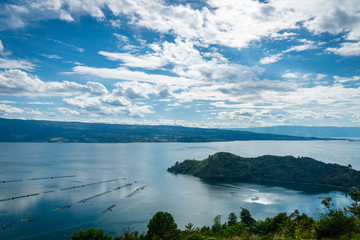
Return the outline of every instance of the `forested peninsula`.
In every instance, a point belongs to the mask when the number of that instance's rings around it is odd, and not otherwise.
[[[192,175],[206,180],[221,181],[244,182],[271,183],[285,183],[304,184],[319,185],[346,190],[353,187],[360,187],[360,172],[351,168],[351,165],[347,166],[343,166],[335,164],[324,163],[308,157],[278,156],[267,155],[253,158],[246,158],[225,152],[219,152],[201,161],[195,160],[186,160],[181,163],[177,163],[167,170],[172,173]]]

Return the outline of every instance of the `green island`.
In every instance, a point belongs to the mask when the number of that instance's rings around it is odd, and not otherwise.
[[[195,160],[186,160],[181,163],[177,163],[166,171],[177,174],[185,174],[194,176],[202,179],[214,181],[224,181],[239,182],[270,183],[274,184],[279,183],[290,183],[296,185],[302,184],[323,186],[347,191],[353,187],[360,188],[360,171],[352,169],[351,165],[343,166],[336,164],[324,163],[308,157],[278,156],[267,155],[253,158],[245,158],[226,152],[219,152],[201,161]]]

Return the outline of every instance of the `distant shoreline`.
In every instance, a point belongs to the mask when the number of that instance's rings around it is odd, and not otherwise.
[[[256,133],[245,131],[206,128],[197,128],[177,126],[164,126],[111,124],[95,123],[65,122],[34,120],[6,119],[0,117],[0,142],[48,142],[71,143],[123,143],[146,142],[223,142],[240,141],[263,140],[281,140],[302,141],[325,140],[335,140],[328,138],[304,137],[262,133]]]

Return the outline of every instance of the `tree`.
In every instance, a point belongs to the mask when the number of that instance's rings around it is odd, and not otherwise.
[[[147,235],[148,239],[177,239],[178,232],[177,225],[174,220],[173,216],[170,213],[166,212],[162,212],[160,211],[155,214],[149,222],[147,226],[148,228]]]
[[[103,229],[99,228],[97,231],[94,227],[91,228],[84,231],[81,228],[79,232],[75,232],[74,234],[71,234],[71,239],[74,240],[111,240],[112,238],[111,236],[104,234],[104,233]]]
[[[234,225],[237,221],[238,218],[234,212],[231,212],[228,217],[228,226],[230,226]]]
[[[217,215],[213,220],[213,224],[211,228],[212,232],[215,234],[217,234],[221,229],[221,215]]]
[[[352,189],[349,193],[349,195],[352,201],[351,206],[347,207],[347,209],[352,215],[356,217],[360,217],[360,191],[357,189]]]
[[[318,239],[327,238],[332,238],[340,236],[345,233],[349,233],[355,230],[355,225],[354,218],[348,217],[344,210],[335,208],[331,197],[324,197],[321,202],[324,206],[326,211],[325,214],[320,214],[321,218],[315,223],[315,233]]]
[[[252,218],[249,210],[244,208],[240,208],[243,210],[240,213],[240,217],[242,222],[243,222],[249,226],[252,226],[256,221]]]
[[[193,228],[194,226],[191,222],[185,225],[185,231],[189,233],[191,233],[194,229]]]

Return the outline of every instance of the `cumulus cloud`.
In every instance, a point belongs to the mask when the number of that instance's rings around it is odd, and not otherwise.
[[[283,60],[283,55],[284,54],[280,53],[278,54],[277,54],[269,56],[263,58],[258,62],[261,64],[268,64],[277,62],[281,60],[282,58]]]
[[[85,84],[80,84],[73,82],[66,81],[62,82],[44,82],[37,77],[20,70],[13,70],[0,71],[0,95],[23,96],[28,96],[33,98],[46,97],[63,97],[63,102],[68,105],[76,108],[82,110],[84,114],[95,113],[101,115],[127,115],[135,117],[143,116],[147,114],[153,113],[150,106],[142,104],[141,105],[133,104],[130,100],[142,99],[147,98],[150,93],[157,97],[163,89],[159,89],[151,84],[132,82],[119,82],[114,85],[115,88],[110,92],[101,84],[97,82],[88,82]],[[39,111],[26,111],[22,109],[10,106],[5,104],[1,104],[0,113],[5,114],[18,114],[25,113],[33,115],[38,115]],[[65,115],[80,115],[79,111],[61,107],[53,109]],[[38,104],[38,102],[29,102],[29,104]]]
[[[193,80],[181,77],[174,77],[165,75],[155,74],[150,74],[140,71],[132,71],[128,69],[124,68],[117,68],[113,69],[109,68],[100,68],[81,66],[77,66],[73,68],[73,73],[89,75],[92,75],[107,79],[115,79],[133,81],[147,82],[151,83],[160,84],[166,84],[178,86],[189,86],[195,84],[200,81],[193,81]]]
[[[299,77],[298,73],[288,72],[287,72],[283,74],[282,77],[283,78],[287,78],[294,79],[299,78]]]
[[[313,19],[309,20],[304,24],[308,29],[317,33],[328,32],[334,34],[342,33],[344,31],[352,31],[354,27],[357,27],[360,22],[360,18],[358,14],[359,7],[357,3],[352,1],[342,2],[344,1],[327,1],[323,7],[317,9],[318,13]]]
[[[24,113],[24,110],[19,108],[4,104],[0,104],[0,115],[16,114],[20,114]]]
[[[100,115],[120,116],[122,115],[136,117],[142,117],[146,114],[153,113],[150,106],[146,105],[140,106],[141,105],[132,104],[124,99],[118,98],[118,101],[123,101],[123,103],[119,104],[112,101],[113,99],[109,100],[109,96],[99,97],[89,97],[79,96],[81,97],[67,98],[62,99],[65,103],[78,109],[84,110],[90,113]]]
[[[66,11],[62,9],[61,8],[59,18],[62,20],[70,22],[74,21],[73,17]]]
[[[9,69],[11,70],[0,71],[0,95],[12,95],[35,96],[61,96],[72,95],[80,93],[87,94],[99,95],[103,95],[108,92],[106,88],[101,84],[96,82],[88,82],[84,85],[73,82],[66,81],[62,82],[46,82],[42,81],[37,77],[29,74],[21,70],[15,69]]]
[[[250,0],[232,1],[208,0],[202,9],[194,9],[189,5],[175,4],[167,5],[161,0],[119,1],[106,0],[85,2],[84,0],[74,1],[59,0],[55,1],[42,1],[38,0],[26,4],[22,6],[3,3],[1,7],[5,10],[0,21],[13,24],[3,24],[3,28],[16,28],[23,27],[30,22],[45,18],[52,19],[56,18],[66,21],[72,21],[74,16],[89,15],[99,20],[106,19],[104,11],[107,7],[115,16],[127,15],[131,17],[132,24],[147,28],[162,33],[171,33],[176,36],[190,40],[200,40],[202,44],[218,44],[238,48],[246,47],[249,43],[271,36],[278,36],[281,30],[297,29],[301,24],[314,33],[328,32],[333,34],[344,33],[351,39],[358,38],[357,29],[360,23],[358,11],[360,6],[353,1],[344,1],[336,0],[332,1],[322,0],[313,1],[309,0],[300,1],[292,0],[284,0],[263,2]],[[120,23],[118,19],[111,19],[111,23],[114,27],[118,27]]]
[[[27,60],[0,58],[0,68],[8,70],[0,71],[0,94],[37,97],[47,95],[64,97],[63,102],[69,106],[76,109],[73,113],[60,107],[56,111],[72,115],[81,114],[85,112],[100,115],[115,115],[142,116],[153,113],[152,108],[146,104],[155,99],[164,98],[176,102],[169,102],[169,106],[178,106],[184,102],[201,101],[207,100],[215,110],[226,109],[219,117],[238,119],[288,119],[291,114],[298,116],[336,119],[341,113],[331,109],[335,107],[343,110],[359,111],[358,77],[348,78],[334,77],[334,86],[319,86],[307,88],[296,82],[309,78],[320,81],[328,76],[324,74],[306,76],[302,73],[286,72],[282,75],[283,81],[260,80],[260,76],[264,69],[257,66],[246,66],[233,62],[222,55],[223,46],[232,48],[241,49],[249,46],[261,44],[263,40],[272,41],[290,40],[298,43],[289,45],[287,41],[283,51],[273,52],[259,60],[259,64],[264,65],[277,62],[285,58],[287,54],[317,49],[343,56],[360,56],[360,21],[359,14],[360,8],[356,1],[326,0],[299,0],[256,1],[250,0],[234,1],[208,0],[202,7],[194,9],[191,5],[158,0],[120,1],[106,0],[90,1],[80,0],[74,1],[64,0],[48,1],[37,0],[28,2],[22,2],[24,6],[0,2],[0,30],[23,28],[37,21],[55,19],[72,22],[87,14],[105,23],[117,30],[125,25],[159,33],[160,37],[151,43],[143,41],[139,47],[132,45],[134,36],[128,37],[114,33],[114,35],[122,45],[119,52],[105,48],[97,53],[112,61],[117,61],[118,66],[114,68],[91,66],[75,66],[70,74],[89,75],[106,79],[119,80],[110,91],[99,82],[89,82],[82,84],[67,81],[61,82],[42,81],[38,77],[25,72],[34,70],[36,66]],[[338,36],[340,40],[332,43],[332,48],[321,47],[321,43],[297,38],[297,32],[306,30],[315,36],[325,32]],[[83,48],[57,40],[50,40],[79,52],[84,52]],[[0,55],[6,52],[0,40]],[[48,58],[59,58],[59,56],[43,54]]]
[[[19,60],[4,58],[0,58],[0,69],[21,69],[25,70],[30,71],[34,70],[35,65],[32,63],[26,60]]]
[[[257,66],[251,67],[239,64],[231,63],[222,55],[215,50],[214,52],[202,52],[197,49],[192,42],[186,41],[179,39],[175,39],[173,43],[165,41],[161,44],[151,44],[152,53],[138,54],[135,56],[128,53],[113,53],[101,51],[100,54],[113,61],[121,61],[120,65],[123,67],[112,69],[97,69],[90,67],[73,67],[74,73],[89,74],[104,78],[110,78],[157,83],[186,87],[208,83],[221,82],[228,82],[245,81],[258,79],[257,75],[263,71],[264,69]],[[130,70],[130,68],[157,69],[162,69],[163,74],[149,74],[136,70]],[[179,77],[170,77],[166,75],[173,75],[175,74]],[[166,70],[162,68],[166,66]]]
[[[335,76],[333,76],[335,84],[339,84],[352,87],[359,87],[360,85],[360,76],[345,77]]]
[[[360,41],[358,42],[349,42],[341,43],[339,48],[327,48],[326,50],[330,52],[332,52],[338,55],[345,56],[360,56]]]
[[[115,89],[113,91],[114,96],[115,95],[128,97],[126,98],[130,99],[143,99],[148,98],[149,93],[150,94],[154,94],[158,92],[153,84],[134,82],[119,82],[114,84]]]
[[[351,88],[339,84],[332,86],[317,86],[312,88],[298,87],[295,91],[289,92],[265,91],[261,93],[258,97],[254,98],[249,95],[242,99],[230,98],[231,102],[228,102],[228,99],[218,102],[214,102],[213,105],[220,110],[217,113],[217,118],[221,120],[230,119],[237,120],[239,124],[250,125],[257,124],[268,124],[272,125],[281,124],[285,121],[294,123],[300,120],[305,120],[313,123],[318,121],[322,122],[330,120],[340,120],[343,118],[352,118],[352,113],[360,111],[360,105],[358,102],[360,95],[359,87],[355,88]],[[266,118],[267,123],[263,122]]]

